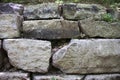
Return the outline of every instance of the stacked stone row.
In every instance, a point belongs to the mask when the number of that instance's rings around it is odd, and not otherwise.
[[[45,3],[41,4],[33,5],[23,5],[25,6],[18,4],[9,3],[7,4],[0,4],[0,43],[1,47],[0,54],[0,67],[2,67],[3,63],[3,48],[7,53],[7,55],[9,59],[10,64],[16,68],[19,69],[30,72],[31,73],[32,72],[33,74],[37,72],[43,74],[43,73],[47,75],[29,75],[29,73],[25,72],[24,73],[20,72],[21,73],[13,72],[6,72],[8,73],[2,72],[0,74],[0,79],[4,80],[8,80],[8,79],[12,80],[14,79],[21,80],[25,79],[26,80],[41,80],[45,79],[50,80],[77,80],[107,80],[105,79],[112,80],[119,80],[120,78],[120,60],[119,62],[120,56],[120,39],[119,41],[120,35],[120,25],[119,21],[115,22],[109,22],[101,21],[101,14],[105,14],[107,13],[106,8],[100,5],[94,4],[79,4],[81,3],[75,4],[76,3],[68,4]],[[60,49],[54,53],[52,53],[52,48],[53,50],[50,40],[58,40],[60,39],[72,39],[69,44]],[[49,73],[50,64],[57,68],[61,70],[61,71],[66,74],[58,74],[48,75],[45,73]],[[118,15],[119,15],[117,11],[117,17],[116,14],[116,10],[114,15],[113,13],[114,18],[120,19]],[[86,75],[91,73],[97,74],[99,73],[102,75]],[[111,73],[111,74],[102,74],[100,73]],[[95,38],[103,38],[101,39],[93,39]],[[52,58],[52,64],[50,60],[50,59]],[[90,39],[85,39],[88,38]]]

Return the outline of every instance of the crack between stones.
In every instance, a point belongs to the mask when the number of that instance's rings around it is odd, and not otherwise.
[[[61,18],[62,16],[63,18],[63,5],[59,5],[58,8],[58,12]]]
[[[52,60],[53,54],[52,54],[50,59],[49,62],[48,72],[50,72],[47,74],[59,74],[59,73],[60,72],[61,73],[63,72],[58,68],[54,67],[52,64],[53,61]],[[58,73],[57,70],[58,71],[60,71]]]
[[[88,35],[83,29],[81,25],[80,21],[78,21],[78,24],[80,35],[85,34],[83,35],[86,35],[81,38],[88,37]]]
[[[34,80],[33,77],[33,73],[31,71],[29,74],[30,80]]]
[[[85,80],[85,79],[87,75],[84,75],[82,79],[80,80]]]

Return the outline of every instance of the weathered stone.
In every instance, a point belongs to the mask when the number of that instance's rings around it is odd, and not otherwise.
[[[71,4],[64,4],[62,8],[63,8],[63,16],[65,19],[74,20],[80,20],[95,16],[97,14],[99,14],[106,13],[105,9],[106,8],[102,6],[97,4],[77,4],[73,3]]]
[[[1,14],[0,17],[0,38],[8,38],[19,37],[20,36],[19,29],[22,22],[21,23],[21,19],[20,16],[18,16],[14,14]]]
[[[87,75],[85,78],[85,80],[120,80],[120,74],[103,74],[99,75]]]
[[[24,39],[8,39],[4,40],[3,44],[4,48],[8,53],[8,55],[10,62],[14,67],[22,69],[28,71],[35,72],[46,73],[48,70],[49,64],[49,60],[51,56],[51,43],[47,41],[36,40]]]
[[[33,80],[82,80],[83,76],[79,75],[45,75],[47,76],[39,75],[35,75],[33,78]]]
[[[116,72],[120,72],[120,64],[119,66],[120,62],[119,60],[120,56],[120,39],[100,39],[96,40],[98,39],[88,40],[79,40],[75,39],[77,40],[72,40],[70,44],[69,45],[64,47],[54,54],[52,60],[53,58],[53,65],[58,68],[62,70],[63,72],[68,73],[78,73],[82,74],[95,73],[106,73],[111,72],[109,73]]]
[[[0,80],[30,80],[28,76],[28,73],[24,73],[16,72],[0,72]]]
[[[33,5],[25,5],[24,15],[25,19],[29,20],[30,19],[49,19],[60,18],[58,10],[58,4],[52,3],[42,3],[44,4],[39,4],[35,5],[37,4]]]
[[[0,42],[0,69],[2,66],[3,60],[3,56],[1,50],[1,39]]]
[[[59,20],[60,19],[55,20],[57,19],[53,20],[42,20],[28,21],[24,21],[23,24],[23,33],[24,37],[36,38],[47,39],[54,39],[69,38],[78,37],[80,35],[79,30],[78,23],[75,21]]]
[[[119,21],[120,19],[120,5],[119,7],[117,7],[116,13],[116,17]]]
[[[101,21],[97,20],[97,21],[94,19],[85,19],[87,20],[82,20],[80,21],[81,25],[81,29],[83,33],[89,37],[96,37],[111,38],[119,38],[120,36],[120,22],[111,22],[113,23],[109,22]]]
[[[23,13],[24,8],[21,4],[7,3],[0,3],[0,14],[13,14],[14,13],[22,15]]]

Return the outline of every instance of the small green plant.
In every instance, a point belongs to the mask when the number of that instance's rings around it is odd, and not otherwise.
[[[111,14],[107,13],[108,14],[104,14],[101,16],[103,21],[109,22],[113,22],[114,20]]]
[[[52,80],[56,80],[53,76],[51,79]]]

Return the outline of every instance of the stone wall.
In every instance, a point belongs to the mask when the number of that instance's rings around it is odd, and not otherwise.
[[[0,80],[120,80],[120,25],[119,10],[113,10],[114,14],[110,12],[103,6],[96,4],[83,4],[77,3],[67,4],[45,3],[33,5],[28,4],[28,5],[15,4],[11,3],[4,4],[0,4]],[[109,13],[117,21],[108,22],[110,21],[104,21],[102,15]]]

